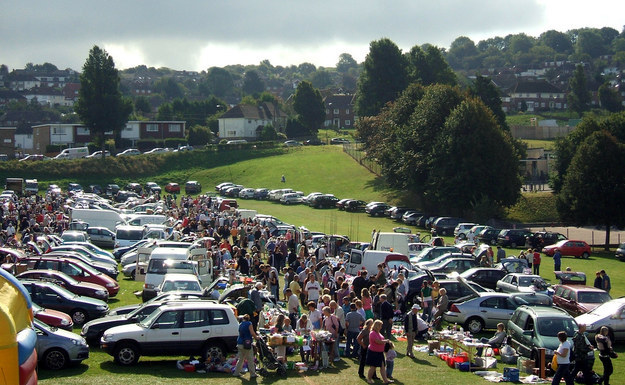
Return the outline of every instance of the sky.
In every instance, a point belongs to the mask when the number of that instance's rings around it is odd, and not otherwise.
[[[231,0],[225,1],[203,0],[113,0],[101,1],[84,0],[26,1],[6,0],[0,7],[0,64],[6,64],[10,70],[24,67],[26,63],[41,64],[47,61],[62,69],[69,68],[80,71],[92,47],[97,44],[111,55],[120,70],[144,64],[150,67],[167,67],[172,69],[202,71],[214,66],[222,67],[231,64],[257,64],[266,59],[274,65],[296,65],[307,62],[326,67],[334,67],[342,53],[349,53],[359,62],[363,61],[369,51],[369,42],[388,37],[405,52],[415,45],[430,44],[447,48],[458,36],[467,36],[475,42],[497,36],[522,33],[537,37],[543,32],[553,29],[560,31],[586,27],[611,27],[621,32],[625,23],[625,0],[528,0],[522,1],[500,0],[333,0],[304,1],[300,0]]]

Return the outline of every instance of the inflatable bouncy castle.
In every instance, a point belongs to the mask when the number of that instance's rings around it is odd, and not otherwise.
[[[30,298],[29,294],[19,281],[4,270],[0,269],[0,385],[32,385],[37,383],[37,375],[36,371],[37,359],[35,348],[37,337],[32,327],[33,317]]]

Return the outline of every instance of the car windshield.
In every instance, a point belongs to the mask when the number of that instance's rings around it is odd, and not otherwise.
[[[116,236],[117,239],[134,240],[141,240],[143,236],[143,234],[142,230],[119,230],[118,228]]]
[[[608,293],[604,292],[578,292],[578,302],[583,303],[605,303],[611,299]]]
[[[162,292],[176,291],[201,291],[201,287],[197,281],[168,281],[163,283]]]
[[[190,272],[194,272],[194,266],[191,262],[187,261],[165,260],[156,260],[152,259],[154,260],[150,260],[147,273],[150,274],[165,274],[169,270],[190,270]]]
[[[137,324],[139,324],[145,328],[149,328],[150,324],[162,313],[159,311],[153,311],[153,312],[141,321]]]
[[[565,331],[569,337],[573,336],[574,332],[577,330],[577,326],[575,322],[572,318],[551,318],[547,317],[545,318],[539,318],[537,324],[537,330],[540,335],[544,336],[553,337],[557,337],[557,334],[561,331]]]

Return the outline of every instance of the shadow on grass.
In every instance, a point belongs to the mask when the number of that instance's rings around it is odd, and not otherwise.
[[[82,374],[86,372],[89,368],[89,366],[83,363],[75,365],[71,365],[67,368],[59,371],[53,370],[48,370],[41,367],[38,368],[38,378],[41,380],[70,377],[77,376]]]
[[[123,366],[111,361],[100,362],[100,369],[109,373],[122,374],[129,374],[150,375],[155,377],[168,378],[173,378],[186,377],[192,374],[197,376],[197,373],[189,373],[182,370],[177,370],[175,360],[167,359],[157,360],[149,360],[139,361],[136,365],[128,366]]]
[[[384,177],[378,176],[371,180],[366,182],[365,185],[366,188],[370,188],[374,191],[379,193],[383,196],[385,200],[395,202],[399,204],[417,207],[419,206],[418,204],[416,195],[407,190],[403,189],[394,189],[389,186]]]

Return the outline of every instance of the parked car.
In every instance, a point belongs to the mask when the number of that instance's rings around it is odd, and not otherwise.
[[[137,149],[129,148],[131,149],[127,149],[121,152],[116,155],[117,157],[124,156],[130,156],[139,155],[142,153]]]
[[[283,143],[283,145],[286,147],[297,147],[302,146],[302,143],[299,142],[295,140],[288,140]]]
[[[174,182],[170,182],[165,186],[165,190],[167,193],[174,194],[179,194],[180,192],[180,188],[179,184]]]
[[[432,246],[423,249],[415,258],[411,258],[411,262],[413,265],[422,262],[428,262],[433,260],[439,257],[444,254],[451,253],[457,253],[461,250],[454,246]]]
[[[94,159],[101,158],[103,153],[103,151],[99,150],[98,150],[89,155],[85,156],[85,158]],[[106,157],[112,156],[108,150],[104,150],[104,155]]]
[[[431,227],[433,231],[433,233],[440,236],[444,236],[453,234],[454,230],[458,224],[464,220],[462,218],[454,217],[438,217],[433,223]]]
[[[21,159],[19,159],[19,162],[38,161],[47,160],[51,159],[50,158],[44,155],[40,154],[30,154],[32,155],[27,155],[27,156]]]
[[[244,187],[240,185],[236,185],[238,186],[232,186],[226,189],[222,195],[228,196],[229,197],[233,197],[235,198],[239,196],[239,192],[244,189]]]
[[[198,194],[200,193],[202,189],[201,184],[197,181],[189,181],[185,183],[185,194]]]
[[[426,273],[419,274],[408,279],[409,285],[409,289],[406,302],[407,309],[409,309],[412,304],[417,303],[418,298],[420,302],[420,293],[423,281],[426,279],[431,282],[435,280],[439,283],[440,287],[446,289],[450,305],[462,298],[474,296],[478,293],[486,292],[490,292],[490,290],[482,287],[476,283],[470,282],[460,278],[450,279],[441,275],[424,272]]]
[[[32,302],[32,310],[34,318],[48,325],[53,327],[71,331],[73,328],[73,322],[71,317],[66,313],[51,309],[47,309],[40,306]]]
[[[183,303],[176,305],[163,305],[139,323],[117,326],[105,331],[101,340],[101,348],[114,357],[115,362],[122,365],[135,365],[141,355],[150,356],[174,355],[179,356],[201,355],[205,359],[211,357],[223,357],[228,353],[235,350],[238,336],[238,329],[239,325],[231,306],[200,301]],[[171,343],[174,335],[178,343]]]
[[[534,233],[526,238],[526,247],[530,247],[534,249],[538,249],[540,251],[545,247],[567,239],[567,237],[560,233],[554,232],[543,231],[539,231]]]
[[[77,295],[90,297],[102,300],[103,301],[108,301],[109,294],[105,287],[100,285],[87,282],[80,282],[64,273],[59,271],[51,270],[28,270],[15,276],[19,279],[27,279],[36,280],[53,283],[63,287],[69,291]]]
[[[602,304],[585,314],[579,315],[575,319],[578,324],[583,324],[587,325],[587,331],[590,338],[599,332],[600,328],[604,326],[608,327],[608,335],[612,341],[625,341],[625,297],[621,297]]]
[[[423,216],[425,214],[415,211],[408,211],[403,214],[401,218],[402,222],[408,225],[411,225],[416,226],[417,224],[417,220]]]
[[[92,243],[98,246],[106,248],[113,248],[115,243],[115,235],[112,231],[105,227],[89,227],[86,231],[88,235],[91,242]]]
[[[332,138],[330,141],[331,144],[348,144],[351,142],[347,139],[343,138]]]
[[[289,193],[285,194],[280,198],[280,202],[283,204],[287,205],[298,204],[302,203],[302,194],[298,192],[294,193]]]
[[[399,221],[403,220],[402,219],[403,214],[408,211],[415,211],[413,208],[396,206],[390,211],[389,216],[392,219]]]
[[[334,208],[336,203],[339,200],[334,195],[330,194],[323,194],[318,196],[313,197],[309,202],[309,206],[319,209],[324,208]]]
[[[532,234],[528,229],[505,229],[501,230],[497,237],[497,244],[503,247],[516,248],[525,246],[526,238]]]
[[[625,261],[625,243],[620,243],[615,253],[615,257],[621,261]]]
[[[250,188],[245,188],[240,191],[239,192],[238,196],[239,198],[250,199],[254,198],[255,190],[256,189]]]
[[[63,288],[50,282],[46,282],[35,280],[22,280],[20,281],[29,293],[33,302],[42,307],[61,311],[70,315],[74,324],[81,325],[90,319],[98,318],[104,316],[109,310],[108,305],[103,301],[89,297],[82,296],[78,296]]]
[[[371,216],[384,216],[384,212],[388,209],[390,208],[390,206],[384,203],[380,202],[375,204],[365,206],[365,212]]]
[[[160,186],[155,182],[147,182],[144,187],[144,190],[148,193],[156,194],[160,194],[162,190]]]
[[[306,140],[303,145],[312,146],[324,145],[324,144],[321,140],[317,139],[309,139],[311,140]]]
[[[32,324],[37,335],[36,349],[39,362],[43,367],[52,370],[57,370],[65,368],[73,364],[78,364],[89,357],[89,347],[84,339],[72,332],[51,327],[36,319]]]
[[[501,322],[505,324],[512,316],[514,312],[519,306],[531,304],[550,307],[552,304],[550,297],[546,295],[533,293],[518,293],[514,294],[487,292],[481,292],[477,296],[469,298],[465,301],[455,303],[450,306],[448,311],[444,314],[444,320],[451,323],[463,325],[465,329],[474,334],[480,333],[484,329],[495,329],[497,324]],[[525,299],[530,296],[535,297]]]
[[[61,235],[61,239],[65,242],[85,242],[89,241],[89,238],[86,232],[82,231],[74,230],[65,230]]]
[[[114,197],[115,202],[116,202],[120,203],[128,201],[130,199],[137,199],[140,197],[136,192],[132,191],[120,190]]]
[[[506,271],[500,269],[494,268],[481,267],[477,267],[466,270],[459,275],[469,281],[477,283],[484,287],[495,290],[497,281],[501,280],[507,273]]]
[[[269,189],[263,188],[259,188],[255,190],[254,195],[254,199],[261,200],[268,199],[269,193]]]
[[[542,277],[538,275],[534,275],[518,273],[509,273],[499,281],[496,283],[496,290],[502,292],[514,293],[517,292],[536,292],[544,294],[548,294],[548,286]]]
[[[551,362],[555,351],[558,347],[560,343],[556,335],[561,331],[564,331],[570,339],[578,329],[574,318],[563,310],[552,307],[536,307],[523,305],[517,308],[507,324],[510,345],[515,349],[519,355],[533,359],[538,359],[538,348],[545,348],[546,362]],[[594,364],[594,354],[592,354],[592,361]]]
[[[350,198],[343,198],[336,202],[335,207],[339,210],[345,210],[345,203],[354,199]]]
[[[454,236],[459,238],[460,239],[467,239],[467,235],[470,230],[476,225],[475,223],[467,222],[462,222],[457,224],[457,225],[454,229]]]
[[[545,246],[542,251],[547,255],[551,257],[555,254],[555,250],[558,249],[562,256],[573,256],[576,258],[580,258],[580,257],[585,259],[589,258],[591,251],[590,245],[588,245],[585,241],[577,240],[563,240],[551,245]]]
[[[232,186],[235,184],[231,182],[223,182],[215,186],[215,190],[219,192],[221,189],[227,186]]]
[[[120,187],[116,184],[108,184],[105,189],[105,193],[107,197],[111,198],[120,191]]]
[[[134,182],[130,182],[125,186],[125,190],[134,192],[139,195],[141,195],[143,192],[143,188],[141,185],[141,184]]]
[[[592,287],[583,285],[555,285],[553,299],[554,305],[558,306],[566,311],[574,317],[584,314],[594,309],[604,303],[611,301],[612,299],[606,291]]]
[[[157,147],[143,153],[149,155],[157,154],[161,154],[169,152],[169,150],[165,148],[163,148]]]
[[[441,274],[448,274],[454,272],[461,273],[469,269],[477,266],[479,264],[472,258],[452,258],[442,261],[440,264],[428,267],[429,271],[434,274],[440,273]]]
[[[492,227],[487,227],[483,229],[482,230],[482,231],[476,235],[475,240],[476,242],[489,244],[490,245],[496,245],[498,236],[501,231],[501,229],[497,229]]]
[[[421,261],[416,263],[416,266],[421,269],[430,268],[428,267],[436,266],[449,259],[456,258],[470,258],[474,259],[471,254],[465,254],[460,251],[451,251],[442,254],[435,258],[427,261]]]
[[[75,193],[82,192],[84,191],[82,185],[81,185],[78,183],[69,183],[68,186],[67,191]]]
[[[349,201],[345,203],[344,207],[345,211],[350,212],[361,212],[365,211],[366,203],[365,201],[359,200],[349,200]]]
[[[164,276],[163,280],[157,289],[157,292],[160,293],[176,291],[188,292],[194,292],[203,291],[198,277],[192,274],[183,274],[169,273]]]

